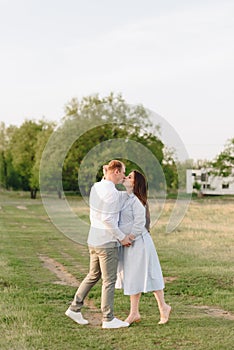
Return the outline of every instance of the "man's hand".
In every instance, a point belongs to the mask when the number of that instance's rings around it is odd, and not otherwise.
[[[125,246],[129,247],[132,243],[133,239],[134,241],[135,236],[132,234],[128,234],[130,235],[126,235],[124,239],[121,241],[119,242],[124,246]]]

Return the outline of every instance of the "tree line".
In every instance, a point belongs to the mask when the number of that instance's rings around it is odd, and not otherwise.
[[[165,185],[160,178],[160,174],[155,173],[155,186],[159,191],[162,186],[166,185],[168,190],[176,191],[178,187],[178,172],[194,165],[192,161],[188,161],[184,164],[177,164],[172,151],[167,149],[160,139],[160,128],[155,129],[150,122],[146,109],[142,105],[132,106],[128,105],[121,94],[116,95],[111,92],[108,96],[101,98],[97,95],[87,96],[80,100],[73,98],[65,107],[65,114],[59,124],[42,120],[27,120],[19,127],[13,125],[6,127],[4,123],[0,123],[0,188],[8,190],[17,190],[30,191],[31,198],[35,198],[40,187],[40,165],[43,153],[48,141],[55,132],[58,136],[55,144],[46,156],[46,160],[51,164],[50,170],[47,169],[46,177],[60,197],[63,191],[70,191],[80,194],[82,190],[86,194],[90,187],[85,183],[79,185],[77,180],[82,161],[92,149],[106,141],[118,139],[134,141],[149,149],[159,163],[165,178]],[[216,160],[215,167],[226,174],[231,161],[233,167],[233,159],[230,154],[234,143],[234,138],[228,146]],[[80,137],[73,142],[61,164],[57,161],[59,152],[74,129],[80,129]],[[128,159],[123,159],[126,165],[127,172],[134,168],[140,169],[138,165]],[[55,167],[62,167],[62,187],[56,179]],[[85,174],[85,180],[89,179],[89,172],[96,160],[92,158],[88,168],[82,170]],[[102,177],[102,169],[100,167],[96,181]],[[105,148],[102,155],[108,157]],[[83,125],[85,131],[81,132]]]

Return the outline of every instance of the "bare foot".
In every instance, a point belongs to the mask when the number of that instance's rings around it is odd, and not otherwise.
[[[138,315],[130,315],[126,318],[125,322],[129,322],[127,323],[131,324],[135,322],[136,323],[141,321],[140,314],[136,314]]]
[[[171,311],[171,307],[172,306],[168,305],[162,310],[160,320],[158,323],[159,324],[164,324],[168,322],[170,313]]]

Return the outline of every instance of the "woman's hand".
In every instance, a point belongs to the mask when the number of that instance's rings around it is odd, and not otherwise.
[[[131,233],[130,235],[129,233],[129,237],[131,241],[134,241],[135,239],[135,235]]]
[[[103,165],[103,176],[105,179],[106,172],[107,174],[108,165]]]
[[[126,235],[125,238],[121,241],[120,242],[123,246],[127,246],[127,247],[131,246],[133,241],[135,238],[136,237],[132,234],[128,234],[130,235]]]

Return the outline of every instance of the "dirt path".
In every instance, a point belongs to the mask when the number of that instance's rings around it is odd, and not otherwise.
[[[74,287],[78,287],[80,283],[71,273],[69,273],[63,265],[54,259],[44,255],[39,255],[40,260],[43,262],[43,266],[48,269],[57,276],[57,280],[52,283],[66,285]],[[101,325],[101,320],[102,316],[100,310],[96,308],[93,302],[87,298],[84,305],[88,307],[85,311],[84,316],[88,318],[91,326],[96,326]],[[190,306],[193,308],[199,309],[203,313],[207,314],[208,316],[215,317],[221,317],[230,320],[234,320],[234,316],[229,312],[219,308],[214,308],[205,305],[203,306]],[[165,277],[164,279],[165,283],[171,283],[178,278],[176,277]],[[80,271],[84,271],[85,272],[82,266],[79,266]]]
[[[220,317],[224,318],[228,320],[234,320],[234,315],[233,315],[229,312],[224,310],[217,307],[218,308],[211,307],[204,305],[202,306],[191,306],[194,308],[201,310],[201,311],[209,316],[214,317]]]
[[[47,256],[43,255],[39,255],[40,260],[43,262],[43,266],[48,269],[57,276],[58,279],[52,283],[57,284],[66,285],[74,287],[78,287],[80,283],[71,273],[69,273],[63,265],[57,261]],[[91,326],[94,326],[101,325],[102,320],[101,322],[102,317],[101,312],[100,310],[96,308],[93,302],[87,298],[86,298],[85,302],[85,306],[89,307],[85,310],[84,315],[88,319]]]

